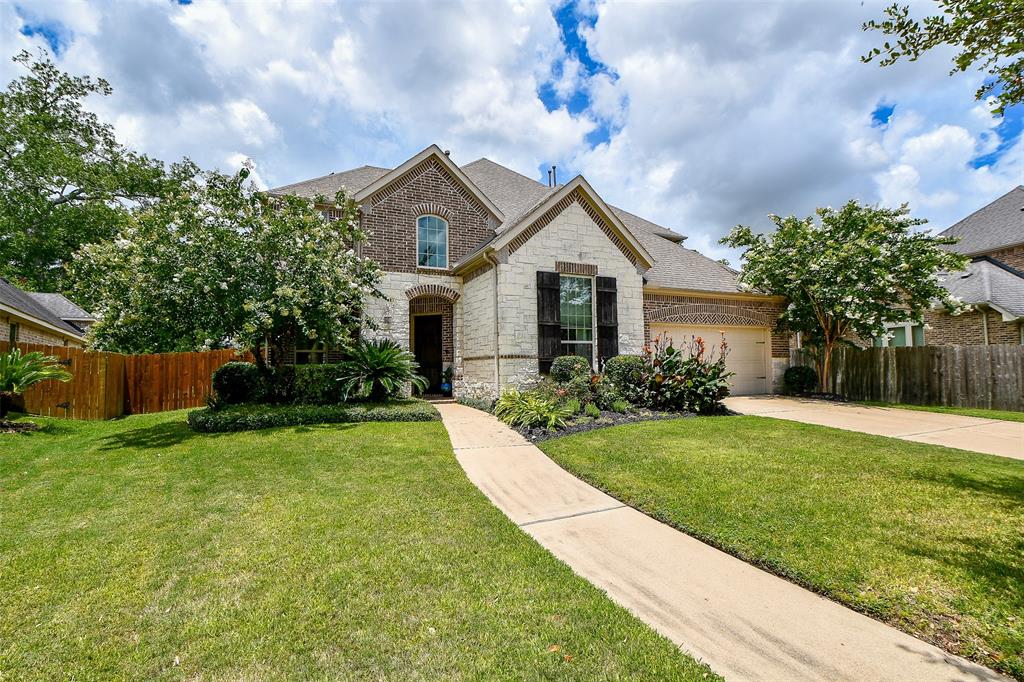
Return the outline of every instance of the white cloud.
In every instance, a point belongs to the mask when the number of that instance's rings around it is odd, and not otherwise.
[[[767,227],[767,212],[809,214],[817,205],[837,205],[849,198],[893,204],[909,201],[914,211],[942,227],[1024,181],[1024,142],[1016,140],[991,167],[973,168],[972,159],[999,149],[998,121],[972,98],[980,76],[973,72],[949,78],[949,51],[886,69],[860,63],[859,56],[881,38],[861,32],[861,21],[880,14],[882,5],[837,2],[613,3],[586,0],[575,14],[595,24],[580,30],[590,54],[609,69],[592,74],[564,45],[550,5],[515,1],[482,3],[249,3],[206,0],[185,6],[154,0],[126,3],[47,2],[28,5],[0,4],[0,39],[11,54],[43,43],[20,33],[23,22],[61,21],[73,38],[58,61],[71,72],[103,75],[115,86],[115,96],[90,103],[133,146],[170,162],[187,154],[203,165],[233,170],[248,157],[257,160],[260,184],[277,185],[363,164],[394,165],[435,141],[462,163],[484,155],[536,178],[542,165],[582,171],[608,200],[678,230],[709,255],[735,257],[716,240],[737,222]],[[549,112],[537,93],[545,85],[564,103],[584,92],[591,106],[577,115],[562,105]],[[873,125],[870,114],[880,101],[896,106],[887,126]],[[601,125],[611,132],[608,140],[594,147],[586,140]],[[16,76],[13,64],[1,61],[0,79]]]

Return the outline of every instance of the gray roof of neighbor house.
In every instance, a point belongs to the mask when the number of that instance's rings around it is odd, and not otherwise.
[[[736,271],[682,245],[684,236],[614,206],[609,207],[654,258],[656,263],[644,274],[649,284],[661,287],[713,292],[735,293],[741,291]],[[495,230],[498,234],[515,224],[556,190],[488,159],[482,158],[460,167],[462,171],[504,214],[506,220]],[[318,195],[332,196],[342,184],[354,193],[387,173],[388,169],[364,166],[359,168],[269,190],[274,194],[296,194],[307,198]]]
[[[0,304],[7,306],[26,316],[48,324],[74,337],[81,338],[83,334],[82,330],[70,323],[62,319],[30,294],[20,289],[4,279],[0,277]]]
[[[1024,272],[1020,272],[995,259],[987,257],[973,259],[965,271],[947,275],[941,283],[953,295],[972,305],[988,305],[1004,313],[1018,318],[1024,316]]]
[[[96,319],[89,313],[71,301],[63,295],[58,293],[25,292],[30,296],[62,320],[72,322],[92,322]]]
[[[940,233],[943,236],[960,238],[960,242],[948,248],[963,254],[976,255],[1024,243],[1024,185],[1017,187]]]

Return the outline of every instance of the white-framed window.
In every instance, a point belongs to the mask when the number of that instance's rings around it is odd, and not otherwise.
[[[298,365],[311,364],[323,364],[327,362],[327,345],[320,341],[305,338],[301,338],[296,341],[294,353],[294,364]]]
[[[417,218],[417,266],[427,268],[438,268],[443,269],[448,267],[448,223],[444,219],[434,215],[424,215]]]
[[[902,322],[900,323],[886,323],[886,334],[881,337],[877,337],[872,340],[873,347],[920,347],[925,345],[924,325],[910,322]]]
[[[560,315],[562,355],[576,355],[587,358],[593,364],[595,335],[594,282],[592,276],[560,275]]]

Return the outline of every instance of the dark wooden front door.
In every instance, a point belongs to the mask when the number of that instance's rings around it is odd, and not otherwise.
[[[427,378],[429,384],[427,392],[432,393],[440,392],[443,365],[442,354],[442,315],[418,315],[413,318],[413,324],[414,354],[420,367],[420,374]]]

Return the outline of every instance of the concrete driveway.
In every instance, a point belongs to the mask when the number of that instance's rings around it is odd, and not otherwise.
[[[777,396],[746,396],[726,398],[725,403],[731,410],[744,414],[777,418],[944,446],[1024,460],[1024,423],[894,408],[874,407],[845,403]]]
[[[456,457],[471,480],[515,523],[570,567],[644,621],[729,680],[817,680],[973,682],[1010,682],[1006,678],[757,568],[655,520],[596,489],[563,470],[533,445],[489,414],[449,402],[437,405],[452,441]]]

